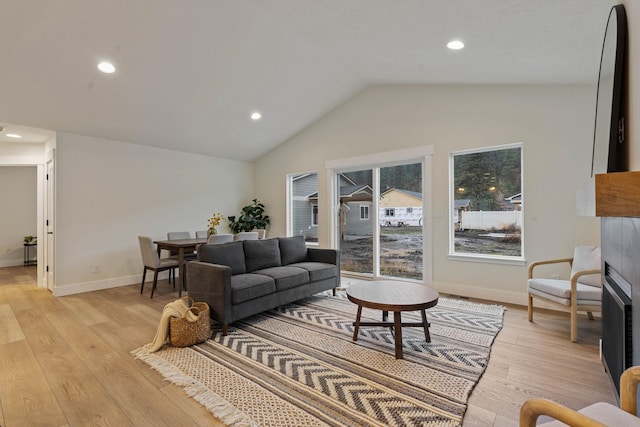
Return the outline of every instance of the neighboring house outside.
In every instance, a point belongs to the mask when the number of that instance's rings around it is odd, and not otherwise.
[[[340,195],[340,235],[342,239],[345,235],[356,236],[369,236],[373,234],[372,221],[373,217],[372,208],[372,188],[366,184],[357,184],[346,176],[342,174],[339,175]],[[306,205],[307,216],[301,207],[299,211],[301,220],[296,224],[296,230],[299,230],[298,234],[303,234],[307,240],[317,240],[317,208],[318,204],[317,181],[317,175],[315,175],[316,183],[315,191],[307,196],[295,202],[303,200]],[[300,179],[304,179],[311,183],[311,178],[301,176]],[[316,224],[311,224],[315,217]]]
[[[455,199],[454,202],[454,213],[453,218],[454,226],[456,230],[460,229],[460,225],[462,220],[462,212],[467,212],[471,210],[472,204],[470,199]]]
[[[318,205],[317,200],[318,178],[317,173],[310,173],[297,176],[292,180],[291,187],[291,194],[292,198],[291,202],[292,216],[291,214],[292,224],[292,236],[303,235],[306,241],[317,241],[318,235]]]
[[[381,226],[422,226],[423,220],[423,209],[422,194],[417,192],[406,190],[392,188],[381,194],[381,199],[379,205],[379,218]]]
[[[522,211],[522,193],[518,193],[512,196],[504,198],[505,203],[508,207],[507,210]]]

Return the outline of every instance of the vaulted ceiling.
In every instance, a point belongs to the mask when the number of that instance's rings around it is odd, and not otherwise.
[[[255,160],[371,84],[596,84],[601,50],[609,10],[616,1],[602,0],[205,0],[63,0],[59,1],[5,0],[1,8],[0,125],[16,124],[239,160]],[[117,72],[103,75],[95,66],[104,59],[114,63]],[[445,47],[450,39],[463,40],[465,49],[453,52]],[[262,118],[254,122],[249,115],[260,110]]]

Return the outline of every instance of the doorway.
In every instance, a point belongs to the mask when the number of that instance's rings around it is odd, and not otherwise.
[[[398,279],[422,282],[430,284],[432,280],[431,267],[431,181],[430,183],[432,147],[421,147],[416,149],[402,150],[357,158],[328,162],[333,215],[332,234],[332,245],[341,250],[341,269],[346,274],[375,279]]]

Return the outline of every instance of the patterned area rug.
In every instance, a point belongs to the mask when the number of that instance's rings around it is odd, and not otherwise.
[[[132,352],[210,410],[220,421],[236,426],[461,426],[468,398],[487,366],[491,345],[502,326],[504,308],[441,297],[437,306],[427,310],[432,342],[426,344],[422,328],[403,327],[404,360],[395,360],[393,334],[389,328],[361,326],[357,343],[351,340],[357,307],[342,293],[337,296],[319,295],[234,323],[225,337],[218,330],[208,342],[188,348],[167,347],[155,353],[149,353],[146,346]],[[382,312],[364,309],[361,320],[379,321]],[[421,321],[419,312],[402,313],[403,321]]]

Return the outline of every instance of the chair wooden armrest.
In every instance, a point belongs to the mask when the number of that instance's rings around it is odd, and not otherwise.
[[[533,271],[536,266],[544,265],[562,263],[569,263],[570,267],[571,266],[573,261],[573,258],[563,258],[561,259],[557,259],[537,261],[532,262],[529,266],[528,271],[528,277],[529,279],[533,278]]]
[[[577,282],[579,277],[584,275],[599,274],[601,273],[601,269],[593,269],[589,270],[584,270],[578,271],[573,274],[571,278],[571,286],[572,290],[570,291],[574,292],[575,291]]]
[[[544,415],[549,416],[570,426],[577,427],[607,427],[607,426],[586,416],[564,406],[549,400],[548,399],[528,399],[522,406],[520,412],[520,427],[535,427],[537,419],[540,415]]]
[[[640,382],[640,366],[634,366],[625,370],[621,376],[620,381],[620,406],[624,411],[637,416],[637,387]]]
[[[538,417],[542,415],[549,416],[570,426],[583,427],[606,427],[605,425],[585,415],[549,400],[545,399],[534,398],[526,401],[522,406],[520,412],[520,427],[535,427]],[[640,383],[640,366],[634,366],[626,370],[620,377],[620,409],[634,416],[637,416],[637,388]]]

